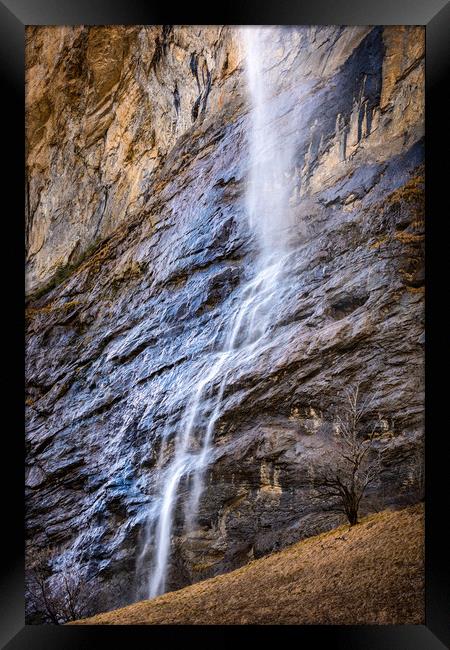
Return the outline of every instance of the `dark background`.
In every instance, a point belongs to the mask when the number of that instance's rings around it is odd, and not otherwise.
[[[450,167],[448,163],[449,101],[448,70],[450,66],[450,4],[442,0],[288,0],[256,0],[238,3],[214,3],[207,15],[200,13],[200,4],[186,3],[177,13],[167,2],[160,4],[136,0],[4,0],[0,4],[0,36],[1,106],[5,114],[2,123],[2,193],[3,239],[1,249],[2,273],[3,357],[7,359],[2,375],[4,404],[2,423],[2,538],[0,604],[0,639],[2,646],[12,650],[23,648],[98,648],[107,643],[127,644],[131,649],[143,641],[155,646],[192,642],[194,635],[205,644],[238,640],[253,644],[272,636],[275,643],[293,642],[306,648],[322,644],[333,649],[436,650],[450,645],[448,560],[447,511],[449,467],[446,364],[443,355],[449,337],[443,335],[446,323],[444,311],[448,306],[449,246],[443,230],[449,218]],[[219,627],[93,627],[24,626],[24,365],[23,361],[24,315],[24,26],[28,24],[170,24],[399,24],[426,25],[426,207],[426,326],[427,332],[426,355],[426,626],[351,626]]]

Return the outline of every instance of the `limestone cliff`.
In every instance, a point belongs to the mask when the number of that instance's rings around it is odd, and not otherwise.
[[[179,139],[188,132],[202,131],[200,126],[205,116],[213,119],[235,87],[236,52],[228,29],[219,27],[186,29],[169,26],[156,27],[62,27],[28,28],[26,56],[28,201],[27,213],[28,257],[27,287],[30,292],[50,279],[64,266],[78,262],[88,248],[140,213],[146,206],[154,173]]]
[[[27,195],[26,218],[27,250],[27,538],[31,551],[49,546],[55,550],[54,572],[61,557],[70,554],[87,572],[94,597],[91,613],[131,602],[136,590],[136,552],[147,514],[162,430],[174,426],[196,380],[207,366],[213,343],[236,299],[236,288],[249,275],[255,250],[245,225],[243,193],[248,165],[246,138],[249,117],[242,67],[242,53],[236,30],[229,27],[27,27]],[[231,569],[289,543],[333,526],[338,518],[310,496],[310,473],[331,446],[337,396],[343,386],[358,381],[373,398],[369,420],[378,422],[377,448],[385,471],[371,498],[383,504],[408,502],[414,492],[413,473],[423,431],[423,240],[424,32],[418,27],[333,27],[280,28],[271,46],[272,72],[279,80],[279,94],[273,98],[276,121],[289,120],[296,145],[296,190],[291,198],[297,221],[291,283],[280,288],[272,351],[232,370],[227,386],[197,530],[187,538],[178,528],[169,586],[174,588]],[[30,620],[40,620],[37,612],[29,611]],[[301,71],[300,84],[291,70]]]

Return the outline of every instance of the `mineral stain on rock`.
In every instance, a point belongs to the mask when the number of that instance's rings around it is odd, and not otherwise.
[[[257,252],[245,220],[249,156],[247,144],[250,115],[244,79],[243,52],[235,29],[228,27],[133,26],[77,27],[28,27],[26,53],[27,167],[26,517],[28,553],[52,547],[54,575],[67,557],[89,578],[90,615],[129,603],[136,599],[136,553],[146,525],[159,459],[171,458],[176,423],[213,354],[228,314],[234,312],[240,288],[251,278]],[[251,560],[336,526],[343,520],[324,504],[311,499],[310,479],[315,467],[332,448],[337,396],[345,385],[358,382],[372,399],[367,425],[378,422],[377,448],[384,469],[364,508],[406,504],[415,499],[412,475],[423,435],[424,223],[424,33],[421,27],[330,27],[277,28],[270,45],[270,73],[278,82],[273,98],[274,128],[283,134],[285,148],[295,143],[290,204],[295,221],[290,282],[278,286],[271,351],[233,370],[228,378],[214,439],[214,458],[207,470],[196,530],[185,535],[182,511],[175,513],[168,590],[235,569]],[[43,615],[28,603],[28,622],[40,622]],[[187,480],[179,485],[181,494],[189,489]],[[163,431],[168,445],[161,456]]]

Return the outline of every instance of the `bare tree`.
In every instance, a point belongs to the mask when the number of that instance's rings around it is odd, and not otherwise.
[[[371,444],[376,432],[375,426],[364,436],[361,430],[361,420],[367,412],[368,402],[360,403],[359,385],[346,391],[346,398],[341,415],[337,419],[337,448],[327,464],[320,468],[313,479],[313,483],[318,492],[319,498],[331,498],[333,502],[333,509],[344,513],[352,526],[358,523],[358,514],[361,501],[370,484],[376,481],[380,474],[380,466],[378,458],[370,459]]]
[[[61,562],[58,572],[52,574],[52,564],[55,558],[54,552],[48,547],[33,554],[27,565],[27,596],[32,609],[40,615],[47,623],[58,624],[63,624],[81,617],[86,614],[89,601],[89,596],[87,588],[87,581],[77,565],[65,559]]]

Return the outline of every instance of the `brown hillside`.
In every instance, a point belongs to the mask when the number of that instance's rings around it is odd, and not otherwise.
[[[79,621],[73,624],[324,624],[421,624],[424,620],[424,514],[422,504],[399,511],[387,511],[367,517],[362,523],[350,529],[346,526],[296,544],[285,550],[255,561],[237,570],[153,599]]]

